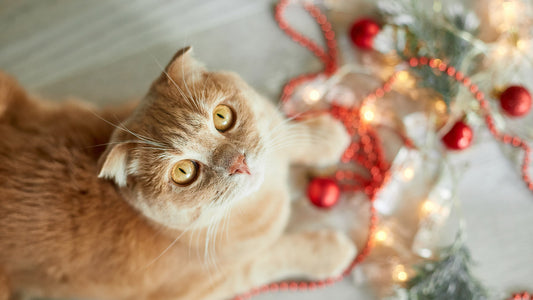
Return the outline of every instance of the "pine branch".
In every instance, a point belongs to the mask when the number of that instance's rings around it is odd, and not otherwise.
[[[462,242],[457,241],[454,245],[443,250],[440,261],[437,261],[425,263],[417,267],[417,274],[413,279],[409,281],[408,295],[410,300],[424,300],[428,299],[437,300],[447,300],[451,299],[458,300],[483,300],[488,299],[488,292],[483,286],[472,274],[470,269],[472,264],[470,252]]]
[[[435,12],[432,8],[428,6],[428,1],[406,0],[383,0],[378,3],[378,7],[384,20],[389,25],[385,27],[393,27],[394,30],[387,29],[383,30],[383,36],[377,38],[377,51],[387,52],[389,47],[380,47],[380,41],[383,45],[384,40],[389,39],[394,41],[393,48],[402,59],[406,60],[414,56],[425,56],[438,58],[448,64],[460,69],[464,59],[469,56],[473,48],[472,42],[465,39],[465,34],[476,35],[479,22],[474,14],[466,11],[463,7],[458,4],[450,6],[446,12],[442,13]],[[419,78],[419,86],[431,88],[441,94],[448,106],[458,93],[458,84],[447,76],[442,76],[427,66],[412,69]]]

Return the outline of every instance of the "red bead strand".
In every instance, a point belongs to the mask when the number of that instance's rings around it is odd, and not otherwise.
[[[533,295],[525,291],[522,292],[518,293],[513,293],[512,296],[507,300],[533,300]]]

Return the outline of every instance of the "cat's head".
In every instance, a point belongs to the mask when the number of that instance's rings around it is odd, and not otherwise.
[[[170,228],[183,229],[192,224],[200,226],[220,217],[221,212],[258,189],[263,180],[266,162],[266,138],[270,121],[266,102],[235,74],[226,72],[209,72],[192,57],[191,48],[187,47],[178,51],[131,116],[115,130],[108,147],[102,157],[99,177],[114,180],[130,203],[147,217]]]

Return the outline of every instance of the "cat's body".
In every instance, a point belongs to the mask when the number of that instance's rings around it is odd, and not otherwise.
[[[287,277],[323,278],[340,273],[354,256],[354,246],[344,236],[333,231],[284,234],[290,211],[287,177],[290,162],[312,163],[316,159],[319,164],[334,163],[347,141],[340,125],[325,117],[288,128],[310,136],[312,130],[331,132],[330,141],[340,145],[311,149],[305,157],[305,147],[274,152],[282,141],[269,145],[276,149],[267,152],[261,142],[286,124],[272,104],[254,94],[235,75],[224,73],[205,73],[214,84],[207,93],[231,94],[228,87],[237,87],[239,95],[254,102],[245,107],[229,102],[240,118],[228,134],[206,138],[206,134],[196,137],[195,150],[212,149],[207,156],[194,157],[199,162],[197,183],[179,186],[169,180],[165,163],[186,154],[181,148],[175,155],[163,138],[174,131],[162,121],[166,113],[184,110],[153,99],[174,99],[184,95],[171,88],[189,88],[176,81],[186,82],[175,69],[179,66],[183,77],[197,69],[186,50],[179,52],[136,109],[133,105],[99,110],[78,103],[52,104],[29,98],[13,80],[0,73],[0,209],[0,300],[5,300],[24,295],[86,299],[223,299],[256,286]],[[242,147],[250,168],[248,174],[234,172],[228,175],[226,183],[208,185],[209,175],[217,176],[235,160],[227,155],[235,146]],[[197,124],[188,112],[184,118],[189,124]],[[189,194],[193,188],[204,189],[200,195]],[[206,125],[198,123],[194,129],[201,132]],[[232,203],[223,202],[228,193]],[[120,125],[118,129],[102,119]],[[229,142],[231,133],[239,136]],[[157,144],[150,141],[161,137]]]

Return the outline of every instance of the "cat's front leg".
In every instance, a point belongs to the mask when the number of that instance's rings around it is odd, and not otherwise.
[[[322,115],[315,118],[312,118],[290,124],[286,139],[292,140],[290,149],[288,151],[292,162],[296,164],[301,164],[319,166],[325,166],[332,165],[338,162],[350,142],[350,138],[342,123],[335,119],[329,115]]]
[[[355,256],[356,252],[356,248],[353,242],[345,235],[338,231],[325,229],[316,231],[307,231],[295,233],[285,234],[263,255],[257,258],[249,267],[249,278],[255,278],[254,283],[262,284],[287,278],[304,278],[310,280],[317,280],[340,275],[348,266]]]
[[[330,230],[321,230],[286,234],[282,236],[271,246],[260,253],[251,260],[242,264],[238,264],[226,271],[218,277],[204,277],[210,279],[208,288],[194,289],[189,289],[187,294],[178,293],[174,294],[169,293],[162,296],[161,292],[147,299],[151,300],[168,300],[175,299],[179,295],[178,299],[199,299],[203,300],[230,299],[236,294],[241,294],[247,292],[256,287],[286,279],[320,280],[341,275],[356,256],[356,248],[353,242],[346,236],[338,231]]]
[[[238,269],[232,277],[233,292],[245,292],[255,287],[285,279],[296,279],[319,280],[341,275],[353,260],[357,252],[354,243],[346,236],[338,231],[330,230],[304,232],[285,234],[270,248],[242,268]]]

